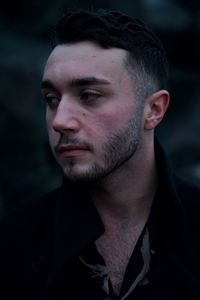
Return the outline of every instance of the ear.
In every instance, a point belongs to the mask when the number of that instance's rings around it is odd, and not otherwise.
[[[146,100],[144,112],[145,113],[144,118],[145,116],[144,125],[144,129],[148,130],[152,130],[153,129],[160,123],[164,116],[169,104],[169,100],[170,98],[169,93],[165,90],[159,90],[153,94]]]

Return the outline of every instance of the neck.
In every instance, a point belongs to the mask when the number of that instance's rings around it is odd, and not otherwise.
[[[156,165],[155,160],[153,142],[151,146],[147,148],[149,149],[141,148],[134,154],[134,158],[126,163],[117,170],[105,178],[91,189],[91,194],[98,211],[105,225],[107,224],[123,222],[130,224],[130,222],[137,223],[141,220],[147,219],[149,214],[152,202],[156,191],[157,185]]]

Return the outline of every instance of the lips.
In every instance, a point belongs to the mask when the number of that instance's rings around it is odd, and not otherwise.
[[[89,150],[85,147],[81,145],[72,144],[68,144],[66,145],[61,145],[57,147],[56,152],[60,155],[64,157],[72,157],[79,156],[85,153],[85,151],[87,151]]]

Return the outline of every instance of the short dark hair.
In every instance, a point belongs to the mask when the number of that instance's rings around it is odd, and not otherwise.
[[[61,18],[56,26],[52,42],[52,46],[54,47],[60,44],[74,43],[84,41],[93,41],[105,48],[110,48],[114,47],[123,49],[128,51],[127,60],[127,67],[136,79],[137,82],[138,96],[145,98],[150,94],[160,89],[166,88],[168,73],[168,63],[165,50],[159,38],[142,21],[136,18],[132,18],[117,11],[113,11],[102,9],[96,11],[82,10],[68,13]]]

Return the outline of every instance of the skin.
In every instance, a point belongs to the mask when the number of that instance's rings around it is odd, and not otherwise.
[[[50,82],[55,89],[43,89],[43,93],[48,102],[51,101],[57,102],[52,110],[52,105],[47,107],[47,121],[51,147],[56,159],[63,170],[66,177],[75,181],[95,181],[104,177],[115,169],[134,154],[137,148],[140,128],[140,112],[138,113],[134,99],[132,80],[123,66],[123,58],[125,54],[123,50],[115,49],[104,51],[96,45],[88,45],[81,42],[81,47],[73,46],[60,46],[55,49],[51,55],[46,66],[44,74],[44,81]],[[58,144],[72,144],[85,146],[86,151],[68,152],[70,156],[58,154]],[[94,77],[103,81],[94,83],[72,86],[71,81],[74,79],[84,79],[89,77]],[[121,101],[126,97],[129,101]],[[102,67],[102,60],[104,63]]]
[[[96,243],[98,249],[104,258],[108,267],[110,276],[115,290],[119,293],[121,283],[129,257],[149,215],[157,184],[156,163],[154,153],[154,129],[163,118],[169,102],[169,95],[167,91],[161,90],[149,96],[143,105],[135,96],[136,84],[133,77],[127,69],[126,57],[127,53],[125,50],[116,48],[104,49],[94,43],[86,41],[78,43],[57,46],[51,53],[44,70],[42,89],[42,93],[47,104],[46,118],[50,144],[53,153],[64,174],[70,181],[87,183],[89,191],[98,210],[105,227],[105,233]]]

